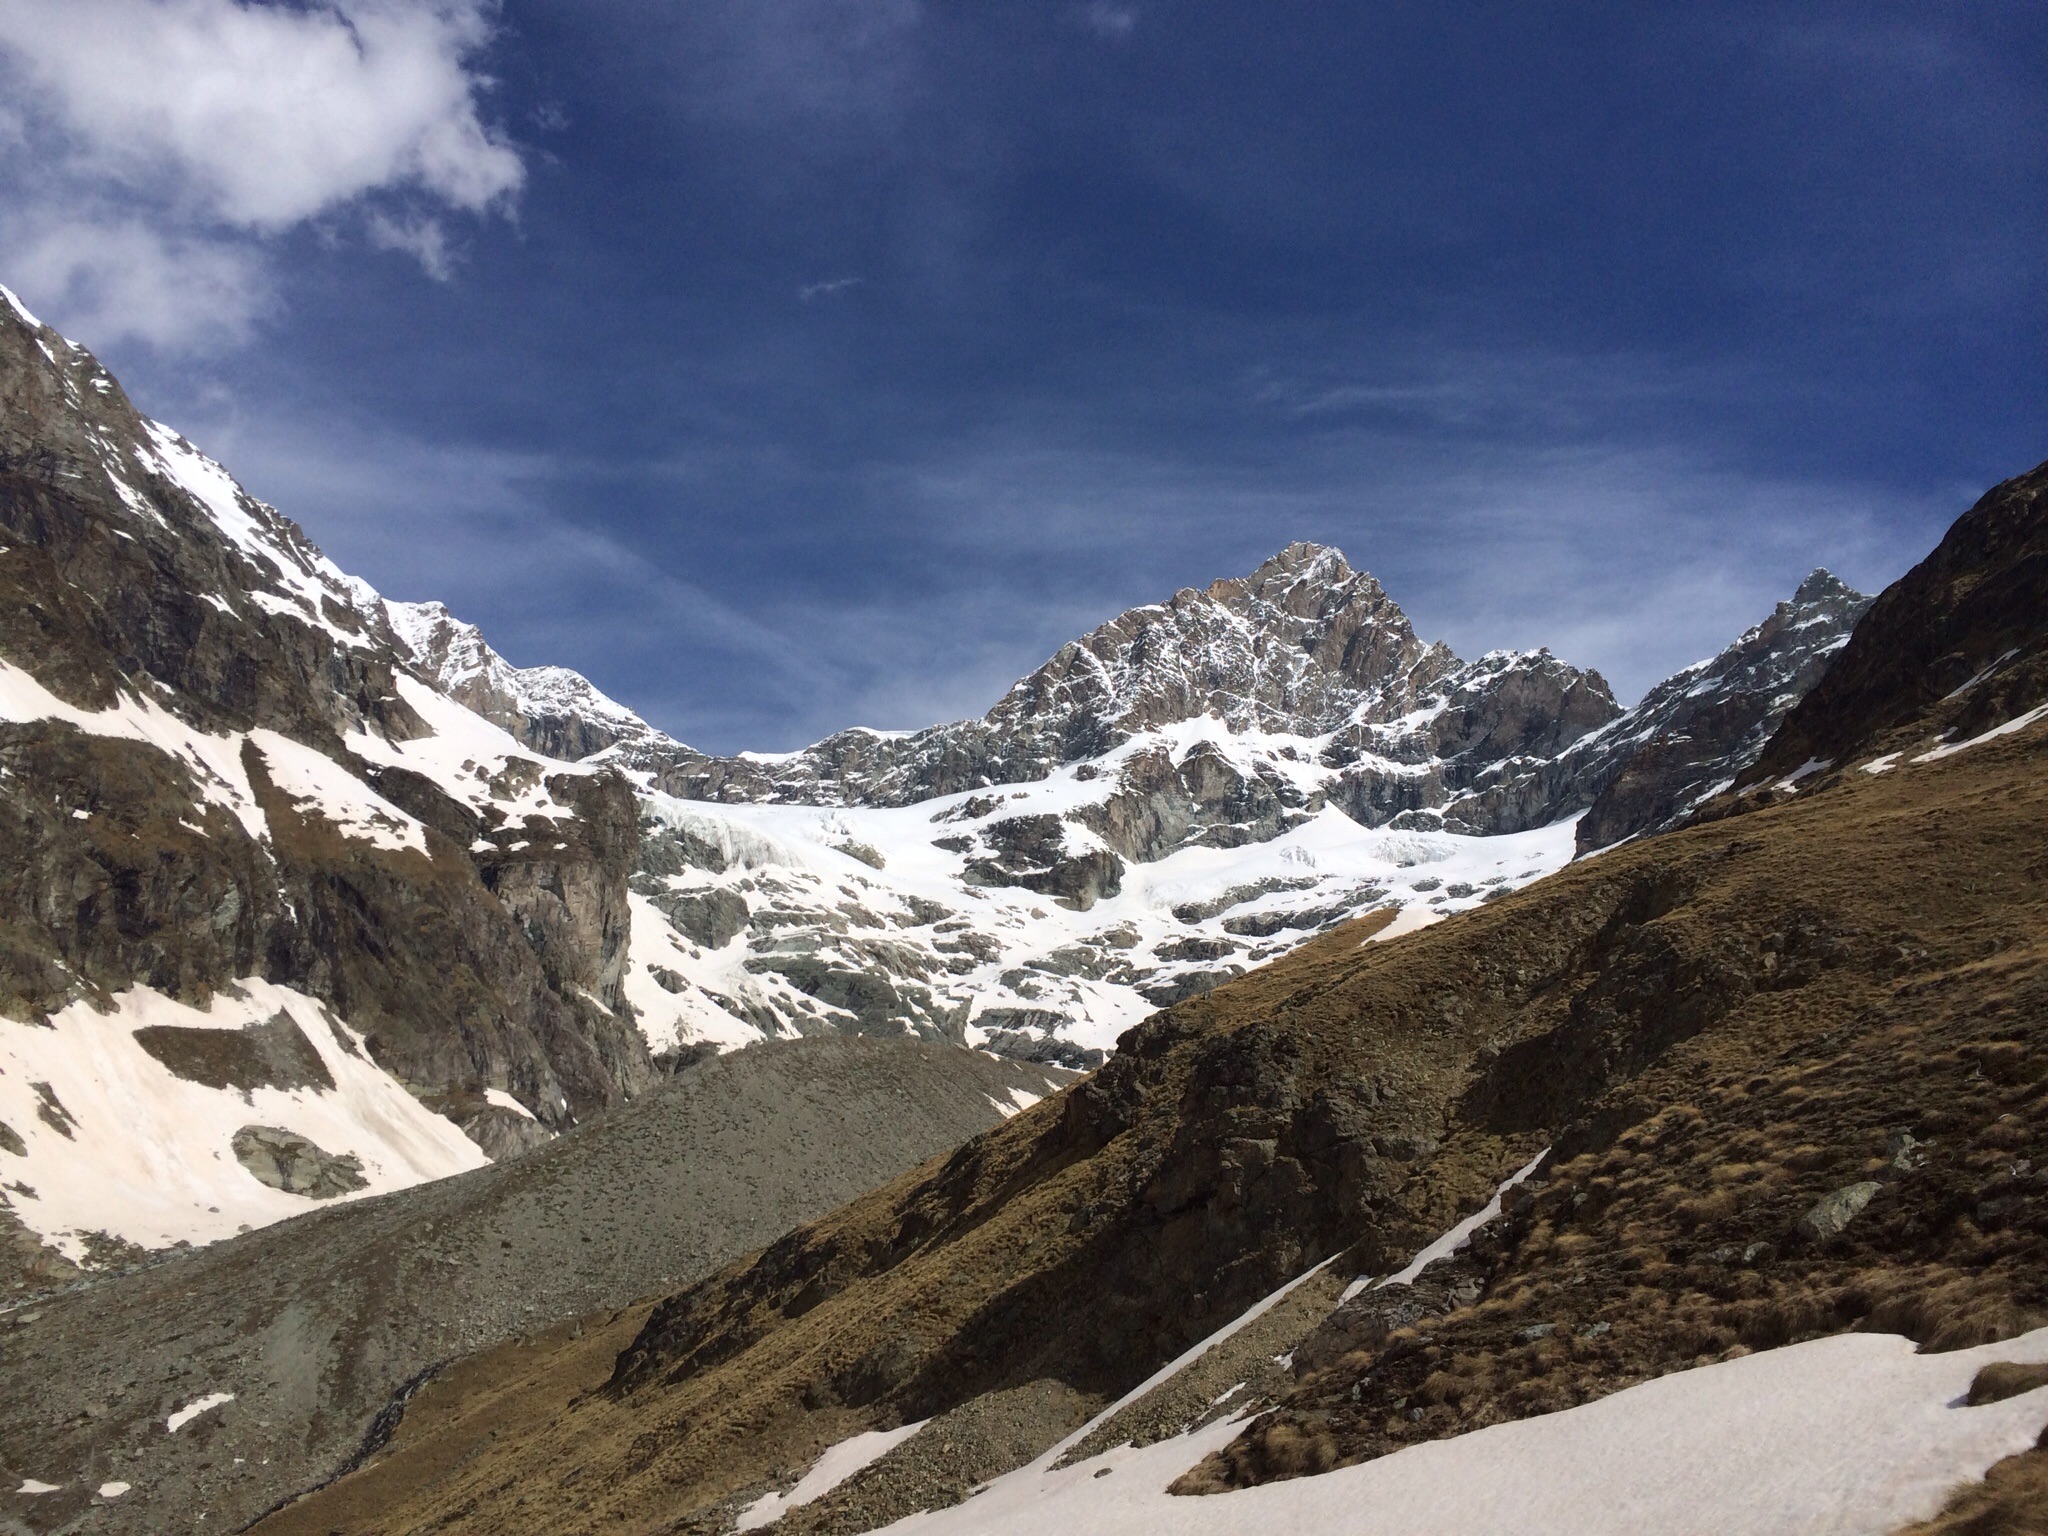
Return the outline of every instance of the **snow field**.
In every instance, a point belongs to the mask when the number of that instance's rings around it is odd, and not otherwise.
[[[968,1042],[981,1044],[988,1030],[976,1021],[991,1009],[1049,1010],[1066,1016],[1057,1038],[1108,1052],[1121,1032],[1158,1009],[1130,983],[1029,969],[1034,961],[1120,932],[1120,954],[1158,983],[1186,970],[1255,965],[1315,935],[1321,919],[1254,938],[1226,931],[1225,920],[1273,918],[1342,904],[1352,916],[1379,905],[1401,909],[1383,938],[1398,936],[1553,872],[1572,859],[1575,819],[1522,834],[1485,838],[1438,832],[1373,830],[1329,808],[1278,838],[1237,848],[1187,847],[1151,863],[1127,862],[1120,892],[1081,912],[1019,887],[967,887],[961,876],[974,855],[934,847],[935,838],[971,835],[978,825],[1015,816],[1064,813],[1101,799],[1105,785],[1067,768],[1043,781],[965,792],[898,809],[682,802],[643,788],[643,809],[664,823],[721,849],[725,872],[688,871],[669,883],[682,891],[726,890],[747,896],[751,907],[801,912],[829,924],[850,905],[873,915],[874,929],[851,928],[848,939],[886,940],[922,954],[923,984],[938,998],[970,1009]],[[749,971],[745,935],[712,953],[677,935],[651,903],[636,902],[628,990],[653,1049],[704,1040],[726,1050],[762,1037],[702,993],[761,1002],[786,989],[778,978]],[[1212,719],[1188,722],[1125,744],[1103,766],[1167,738],[1179,754],[1206,740],[1256,749]],[[1192,938],[1231,946],[1222,959],[1175,963],[1156,957],[1155,946]],[[1274,886],[1191,924],[1173,911],[1263,884]],[[992,956],[956,970],[961,928],[993,945]],[[643,972],[657,963],[694,984],[685,995],[669,994]],[[1086,827],[1065,822],[1066,846],[1072,851],[1101,845]],[[978,818],[954,819],[975,798],[1001,802]],[[879,871],[844,850],[862,844],[883,856]],[[840,964],[858,970],[871,964],[849,948]],[[1300,774],[1315,775],[1314,763],[1276,759]],[[822,934],[821,958],[833,959],[834,940]]]
[[[887,1528],[906,1536],[1033,1536],[1052,1529],[1093,1536],[1265,1536],[1282,1531],[1310,1536],[1878,1536],[1937,1512],[1951,1488],[2032,1445],[2048,1417],[2048,1388],[1973,1409],[1961,1404],[1975,1371],[1994,1361],[2048,1361],[2048,1329],[2000,1344],[1925,1356],[1898,1335],[1844,1334],[1669,1375],[1583,1406],[1409,1448],[1357,1467],[1213,1496],[1175,1497],[1164,1491],[1181,1474],[1235,1437],[1241,1426],[1231,1419],[1143,1449],[1125,1447],[1057,1471],[1037,1463],[998,1479],[960,1506],[910,1517]]]
[[[454,1124],[424,1108],[398,1082],[368,1060],[359,1043],[314,1000],[292,989],[250,977],[237,984],[244,997],[217,996],[208,1010],[189,1007],[143,986],[115,995],[115,1012],[101,1015],[83,1001],[60,1011],[46,1027],[0,1019],[0,1117],[26,1144],[25,1158],[0,1152],[0,1193],[24,1224],[76,1262],[86,1256],[86,1235],[98,1231],[148,1249],[214,1240],[310,1210],[319,1202],[269,1188],[240,1166],[229,1144],[236,1129],[252,1124],[282,1127],[302,1135],[332,1155],[356,1154],[369,1196],[484,1166],[488,1159]],[[291,1017],[335,1081],[334,1090],[258,1088],[242,1093],[182,1080],[140,1047],[133,1031],[151,1025],[228,1031],[269,1019],[281,1011]]]

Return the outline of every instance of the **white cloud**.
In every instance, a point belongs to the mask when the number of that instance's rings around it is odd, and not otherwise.
[[[171,169],[212,214],[231,224],[274,231],[376,189],[412,184],[462,209],[479,210],[519,188],[523,171],[517,154],[488,131],[476,114],[475,80],[464,64],[488,33],[476,0],[413,4],[358,0],[312,10],[252,6],[235,0],[12,0],[0,10],[0,37],[71,138],[81,166],[141,188]]]
[[[203,350],[238,342],[275,300],[259,252],[244,243],[166,235],[138,218],[42,218],[31,216],[8,219],[4,246],[8,285],[28,294],[69,332],[98,341],[135,335],[162,347]]]
[[[123,332],[169,346],[234,336],[271,302],[264,241],[294,227],[380,198],[480,214],[506,205],[523,183],[519,153],[483,121],[477,98],[490,85],[473,67],[491,32],[488,0],[333,0],[300,8],[230,0],[6,0],[0,7],[0,43],[13,115],[0,142],[12,196],[0,233],[0,256],[18,281],[46,305],[95,342]],[[372,208],[365,229],[375,246],[411,253],[432,276],[447,274],[446,234],[430,216]]]

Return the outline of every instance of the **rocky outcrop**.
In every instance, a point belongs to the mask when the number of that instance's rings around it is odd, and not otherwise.
[[[1872,604],[1827,674],[1792,710],[1755,765],[1741,775],[1737,788],[1770,785],[1817,764],[1842,772],[1857,755],[1883,745],[1889,732],[1925,726],[1928,738],[1970,738],[2048,702],[2048,507],[2048,463],[1992,488],[1952,526],[1934,551]]]
[[[230,1140],[236,1160],[260,1183],[287,1193],[317,1200],[331,1199],[366,1187],[360,1160],[351,1154],[338,1155],[327,1152],[303,1136],[283,1128],[251,1124],[238,1130]]]
[[[1263,761],[1237,762],[1213,742],[1198,743],[1176,762],[1170,747],[1161,743],[1126,757],[1114,781],[1116,787],[1100,801],[1077,808],[1072,817],[1099,835],[1115,852],[1135,861],[1149,861],[1190,843],[1227,848],[1266,841],[1306,821],[1326,803],[1322,790],[1304,791],[1272,765]]]
[[[1702,801],[1725,788],[1760,755],[1789,710],[1819,682],[1872,602],[1823,569],[1814,571],[1788,600],[1718,655],[1682,671],[1650,691],[1639,704],[1581,745],[1581,753],[1604,750],[1621,761],[1577,828],[1577,844],[1582,852],[1671,827]]]
[[[979,833],[988,855],[968,861],[962,879],[970,886],[1022,888],[1052,897],[1075,910],[1086,911],[1102,898],[1119,892],[1125,866],[1114,853],[1101,849],[1068,849],[1065,826],[1060,818],[1044,814],[1008,818],[988,823]]]

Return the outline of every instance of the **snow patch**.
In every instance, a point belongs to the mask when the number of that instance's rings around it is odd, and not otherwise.
[[[40,331],[43,327],[39,319],[27,308],[16,294],[4,285],[0,285],[0,295],[13,310],[22,322],[32,330]]]
[[[1441,920],[1443,914],[1418,901],[1404,905],[1390,922],[1364,940],[1364,944],[1386,942],[1420,930]]]
[[[385,799],[332,758],[268,729],[257,729],[249,736],[263,755],[274,784],[303,811],[309,811],[333,823],[345,836],[390,850],[428,852],[423,824]]]
[[[1335,1254],[1288,1282],[1171,1361],[1108,1406],[1020,1471],[1053,1467],[1070,1449],[1086,1440],[1095,1430],[1172,1378],[1285,1300],[1294,1291],[1327,1268],[1336,1258]]]
[[[524,1118],[531,1120],[537,1119],[528,1108],[509,1092],[493,1087],[485,1089],[484,1096],[488,1104],[511,1111]]]
[[[740,1514],[734,1530],[749,1531],[771,1524],[789,1510],[816,1501],[920,1431],[929,1420],[922,1420],[893,1429],[864,1432],[829,1448],[787,1494],[769,1492]]]
[[[2017,733],[2048,716],[2048,702],[1974,737],[1958,743],[1946,743],[1913,757],[1911,761],[1917,764],[1937,761],[2004,736]]]
[[[1808,777],[1823,771],[1832,765],[1831,760],[1809,759],[1790,774],[1781,779],[1776,786],[1780,790],[1795,791],[1798,784]]]
[[[1447,1231],[1422,1250],[1401,1270],[1379,1282],[1377,1288],[1411,1284],[1426,1268],[1462,1248],[1480,1228],[1499,1216],[1505,1194],[1531,1176],[1549,1154],[1547,1146],[1512,1176],[1499,1185],[1493,1197],[1485,1206]]]
[[[174,1434],[185,1425],[210,1410],[236,1400],[233,1392],[215,1392],[195,1400],[172,1413],[166,1420],[167,1432]]]

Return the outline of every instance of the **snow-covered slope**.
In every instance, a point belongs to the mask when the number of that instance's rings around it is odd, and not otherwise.
[[[1068,768],[1002,795],[956,794],[909,807],[708,806],[647,792],[648,827],[632,905],[634,928],[627,992],[657,1053],[702,1040],[722,1048],[760,1037],[760,1031],[904,1031],[992,1047],[1005,1054],[1078,1066],[1097,1063],[1123,1030],[1157,1008],[1196,994],[1332,926],[1380,906],[1404,910],[1404,929],[1477,904],[1549,874],[1572,856],[1572,823],[1488,839],[1437,831],[1369,830],[1327,805],[1271,840],[1234,847],[1187,846],[1153,862],[1128,866],[1111,888],[1065,896],[1010,882],[1079,864],[1104,850],[1098,835],[1065,817],[1092,787]],[[1018,851],[1039,868],[1004,869],[998,861]]]
[[[381,609],[415,669],[438,689],[503,728],[531,750],[554,759],[576,760],[621,743],[678,751],[687,751],[571,670],[553,665],[516,669],[487,644],[476,626],[457,620],[441,602],[409,603],[385,600]]]

